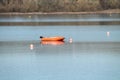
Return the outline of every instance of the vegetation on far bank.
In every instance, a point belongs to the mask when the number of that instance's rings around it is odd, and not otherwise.
[[[120,0],[0,0],[0,12],[78,12],[93,11],[97,11],[111,9],[120,9]]]

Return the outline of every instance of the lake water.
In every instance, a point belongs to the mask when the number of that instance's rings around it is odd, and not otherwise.
[[[120,14],[91,14],[87,15],[29,15],[11,16],[13,15],[5,16],[0,16],[0,80],[119,80],[120,78]],[[39,38],[41,36],[48,36],[46,37],[55,36],[64,36],[65,38],[64,42],[61,41],[57,42],[41,42]]]

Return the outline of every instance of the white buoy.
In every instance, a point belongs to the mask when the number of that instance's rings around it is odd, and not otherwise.
[[[110,32],[109,31],[106,33],[108,37],[110,36]]]
[[[33,50],[34,49],[34,45],[32,44],[30,44],[30,49]]]
[[[31,18],[31,16],[27,16],[30,18]]]
[[[69,43],[72,43],[73,41],[73,39],[71,38],[69,38]]]

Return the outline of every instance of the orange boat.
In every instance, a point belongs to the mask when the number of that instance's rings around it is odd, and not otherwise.
[[[66,38],[60,36],[52,37],[44,37],[40,36],[42,42],[43,41],[62,41]]]
[[[64,43],[64,41],[41,41],[40,43],[44,45],[63,45]]]

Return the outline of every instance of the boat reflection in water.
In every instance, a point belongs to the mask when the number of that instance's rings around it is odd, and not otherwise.
[[[64,41],[41,41],[40,44],[45,45],[56,45],[54,46],[59,45],[63,45],[64,43]]]

